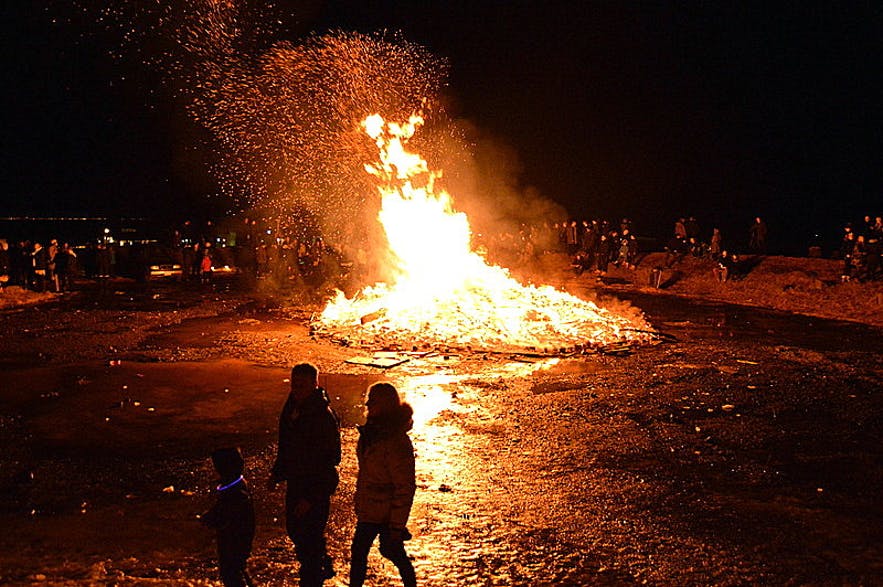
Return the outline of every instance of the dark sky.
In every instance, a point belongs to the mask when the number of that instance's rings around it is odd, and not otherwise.
[[[451,61],[452,111],[513,146],[523,161],[523,185],[532,185],[577,216],[632,217],[643,232],[667,234],[676,216],[694,214],[708,231],[713,224],[743,233],[754,214],[766,217],[772,232],[803,245],[814,231],[836,236],[843,222],[883,213],[883,171],[881,165],[883,126],[883,5],[873,2],[789,3],[789,7],[762,7],[760,3],[714,2],[668,3],[504,1],[474,0],[279,2],[278,9],[290,14],[291,35],[337,28],[363,31],[395,30]],[[167,214],[203,204],[213,182],[202,167],[204,157],[187,145],[188,123],[179,106],[150,94],[159,77],[108,57],[114,38],[51,24],[51,15],[36,2],[5,3],[2,77],[4,96],[0,205],[8,214]]]

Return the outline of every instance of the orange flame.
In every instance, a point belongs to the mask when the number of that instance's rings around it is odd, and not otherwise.
[[[404,148],[424,119],[414,115],[404,124],[385,122],[380,115],[371,115],[362,122],[363,129],[375,142],[380,152],[379,161],[364,168],[378,179],[382,205],[378,218],[385,230],[393,260],[392,280],[365,288],[349,300],[340,290],[318,318],[316,330],[357,346],[435,347],[441,345],[479,350],[516,351],[594,346],[629,340],[646,339],[649,327],[643,318],[626,318],[549,286],[522,285],[509,275],[506,269],[488,264],[483,257],[471,249],[471,231],[466,215],[453,209],[451,195],[435,186],[442,174],[432,171],[422,157]]]

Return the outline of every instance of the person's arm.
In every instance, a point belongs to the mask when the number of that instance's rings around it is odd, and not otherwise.
[[[394,487],[391,504],[389,525],[392,530],[405,530],[416,490],[415,473],[415,460],[412,443],[406,435],[405,437],[392,443],[389,449],[388,462],[390,476]]]
[[[223,506],[219,499],[210,510],[200,516],[200,520],[208,527],[216,529],[221,529],[229,526],[229,516],[225,514]]]
[[[276,484],[286,479],[285,473],[283,470],[283,464],[286,460],[287,451],[290,450],[289,445],[289,440],[290,432],[287,428],[284,421],[285,415],[285,408],[283,408],[283,412],[280,418],[277,451],[277,456],[272,468],[269,482],[271,487],[275,487]]]
[[[316,466],[323,468],[328,467],[335,467],[340,464],[341,456],[341,445],[339,425],[336,418],[329,408],[315,422],[314,433],[315,445],[309,449],[314,452],[313,456]]]

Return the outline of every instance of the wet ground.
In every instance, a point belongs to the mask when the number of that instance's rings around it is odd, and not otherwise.
[[[124,283],[103,298],[91,291],[47,305],[0,313],[0,447],[0,584],[74,585],[214,584],[212,535],[195,518],[210,505],[214,481],[207,455],[218,445],[239,444],[246,456],[258,512],[258,533],[250,569],[258,584],[297,585],[296,566],[280,520],[282,493],[264,489],[275,448],[276,419],[287,392],[287,367],[305,359],[316,363],[343,424],[344,459],[328,536],[340,575],[328,584],[345,585],[348,544],[355,522],[351,507],[356,469],[354,451],[361,393],[373,380],[391,379],[415,407],[418,489],[410,523],[414,538],[408,543],[421,585],[721,585],[760,584],[870,585],[883,583],[883,398],[883,329],[625,290],[616,294],[642,309],[663,335],[658,344],[619,354],[591,354],[555,359],[494,355],[441,354],[418,357],[387,371],[343,362],[364,353],[311,338],[307,324],[312,307],[278,308],[219,285],[219,291],[159,284],[146,291]],[[394,567],[372,554],[370,585],[398,585]],[[585,282],[562,277],[562,284],[585,296],[596,295]]]

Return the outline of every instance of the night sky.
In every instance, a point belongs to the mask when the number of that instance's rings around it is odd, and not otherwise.
[[[405,37],[450,61],[450,111],[510,145],[522,160],[521,187],[533,186],[577,217],[633,218],[639,233],[667,236],[676,217],[695,214],[705,231],[718,224],[735,241],[744,240],[750,220],[757,214],[767,219],[774,240],[804,250],[814,232],[835,240],[843,223],[883,213],[881,156],[883,132],[883,5],[874,2],[794,3],[787,7],[746,7],[736,2],[666,3],[499,1],[276,2],[287,38],[331,29],[403,31]],[[137,59],[114,59],[108,54],[119,42],[112,34],[77,23],[52,23],[53,11],[36,2],[5,2],[2,39],[3,127],[0,215],[152,215],[164,218],[222,209],[222,204],[205,196],[217,190],[205,164],[211,157],[197,149],[199,131],[172,97],[162,95],[160,74],[140,66]]]

